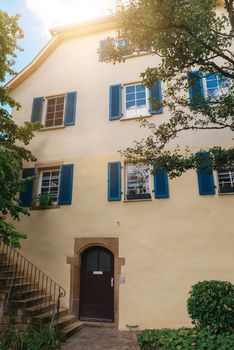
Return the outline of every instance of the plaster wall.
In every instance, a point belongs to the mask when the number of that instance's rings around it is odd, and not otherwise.
[[[186,311],[186,301],[191,285],[205,279],[217,279],[234,281],[233,269],[234,259],[233,251],[234,239],[231,217],[233,213],[234,196],[230,195],[199,196],[196,173],[192,170],[179,178],[169,182],[170,199],[135,202],[107,202],[107,162],[121,159],[118,150],[129,146],[134,139],[142,138],[147,135],[147,131],[139,127],[139,123],[134,120],[122,121],[109,121],[108,115],[109,101],[109,85],[139,81],[139,75],[146,67],[158,65],[157,58],[150,56],[144,56],[128,59],[125,63],[113,65],[99,62],[97,52],[99,41],[112,33],[101,32],[79,37],[62,42],[33,74],[12,92],[12,96],[23,105],[20,111],[13,111],[15,120],[20,124],[30,119],[33,97],[48,96],[71,91],[77,91],[77,117],[75,126],[45,131],[38,131],[29,146],[39,163],[59,161],[74,163],[73,196],[72,205],[50,210],[32,210],[30,218],[23,218],[16,226],[29,236],[22,244],[23,253],[67,290],[67,297],[63,304],[68,305],[70,281],[69,265],[66,264],[66,256],[73,255],[74,238],[103,237],[119,237],[119,256],[125,258],[125,265],[120,272],[127,281],[119,287],[119,328],[124,329],[126,324],[138,324],[140,328],[153,327],[172,327],[185,326],[190,324]],[[227,131],[182,133],[172,146],[178,143],[182,146],[189,145],[195,151],[203,146],[232,144],[232,134]],[[149,119],[157,124],[169,119],[168,110]],[[124,168],[122,174],[124,185]]]

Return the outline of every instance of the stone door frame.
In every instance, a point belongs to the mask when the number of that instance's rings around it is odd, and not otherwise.
[[[80,279],[81,257],[82,253],[87,249],[93,246],[100,246],[104,247],[113,253],[114,257],[114,324],[117,328],[119,324],[119,285],[121,270],[121,266],[125,265],[125,258],[119,258],[119,238],[75,238],[74,243],[74,255],[67,257],[66,261],[70,266],[70,285],[69,308],[69,312],[75,315],[79,318],[80,291]]]

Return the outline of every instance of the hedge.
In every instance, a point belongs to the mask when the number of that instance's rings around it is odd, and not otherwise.
[[[199,282],[192,286],[187,303],[188,314],[191,318],[194,325],[199,328],[205,329],[205,328],[213,332],[218,333],[225,331],[234,331],[234,286],[231,282],[223,281],[212,280],[210,281],[205,281]],[[234,343],[233,348],[234,350]]]
[[[234,333],[226,332],[219,334],[215,334],[210,332],[206,330],[201,330],[190,328],[182,328],[178,329],[167,329],[145,330],[138,334],[138,343],[142,350],[234,350]]]

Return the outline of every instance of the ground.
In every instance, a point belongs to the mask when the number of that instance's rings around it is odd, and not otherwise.
[[[132,332],[126,331],[120,331],[113,328],[85,327],[78,333],[66,341],[66,343],[62,346],[62,350],[139,350],[136,340],[136,334]]]

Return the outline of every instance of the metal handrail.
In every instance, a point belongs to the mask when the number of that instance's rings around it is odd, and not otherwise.
[[[56,319],[58,323],[60,304],[60,299],[66,295],[65,289],[56,282],[24,256],[19,251],[0,240],[0,251],[1,255],[0,262],[1,266],[5,269],[4,273],[6,273],[6,282],[9,278],[9,283],[5,286],[9,287],[5,303],[5,312],[7,312],[10,300],[14,295],[18,285],[23,287],[23,292],[27,297],[27,302],[36,301],[37,306],[37,310],[39,313],[52,311],[52,320]],[[10,276],[7,278],[9,272]]]

